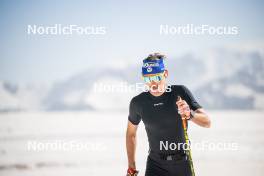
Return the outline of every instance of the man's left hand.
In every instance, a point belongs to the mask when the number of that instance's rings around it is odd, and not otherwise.
[[[191,115],[191,111],[189,106],[185,100],[183,100],[181,99],[177,101],[176,104],[178,107],[178,113],[181,115],[182,119],[189,119]]]

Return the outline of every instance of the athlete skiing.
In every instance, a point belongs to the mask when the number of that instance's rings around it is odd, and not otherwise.
[[[164,60],[165,56],[158,53],[153,53],[143,60],[142,73],[142,77],[149,89],[146,91],[132,98],[129,108],[128,123],[126,134],[126,143],[128,162],[127,176],[137,176],[138,172],[136,168],[135,156],[136,146],[136,137],[137,127],[141,120],[143,121],[148,138],[149,144],[149,153],[146,166],[145,176],[195,176],[191,156],[190,149],[184,148],[184,144],[188,144],[187,125],[186,121],[191,121],[200,126],[208,128],[210,127],[211,123],[209,118],[202,106],[197,102],[190,91],[184,85],[169,85],[165,82],[168,75],[168,71],[165,67]],[[172,148],[171,146],[178,146]]]

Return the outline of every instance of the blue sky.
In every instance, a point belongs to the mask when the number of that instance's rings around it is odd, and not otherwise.
[[[173,57],[192,52],[201,52],[209,48],[220,47],[232,44],[237,44],[249,42],[262,41],[264,37],[263,32],[263,1],[198,1],[163,1],[122,1],[2,1],[0,3],[0,80],[15,82],[44,82],[46,83],[64,79],[72,75],[92,67],[100,69],[107,67],[120,67],[131,64],[137,64],[141,63],[141,59],[151,52],[158,51],[162,52],[169,56]],[[27,25],[35,25],[33,24],[49,26],[56,24],[68,25],[75,24],[81,26],[106,26],[106,35],[100,36],[53,36],[27,35]],[[239,29],[239,34],[234,36],[212,36],[208,35],[196,36],[181,35],[167,36],[159,35],[159,25],[166,24],[176,26],[190,24],[199,25],[206,24],[214,26],[237,26]]]

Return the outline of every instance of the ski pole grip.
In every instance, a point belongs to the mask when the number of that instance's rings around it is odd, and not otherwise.
[[[182,121],[183,125],[183,128],[186,129],[187,127],[187,122],[186,117],[183,116],[185,115],[181,115],[181,117],[183,117]],[[180,96],[178,96],[177,98],[177,102],[178,101],[182,100]]]

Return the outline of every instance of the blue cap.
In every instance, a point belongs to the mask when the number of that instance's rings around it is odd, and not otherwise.
[[[145,75],[149,75],[156,74],[164,72],[165,68],[163,61],[163,58],[162,58],[158,60],[143,60],[142,73],[143,77]]]

